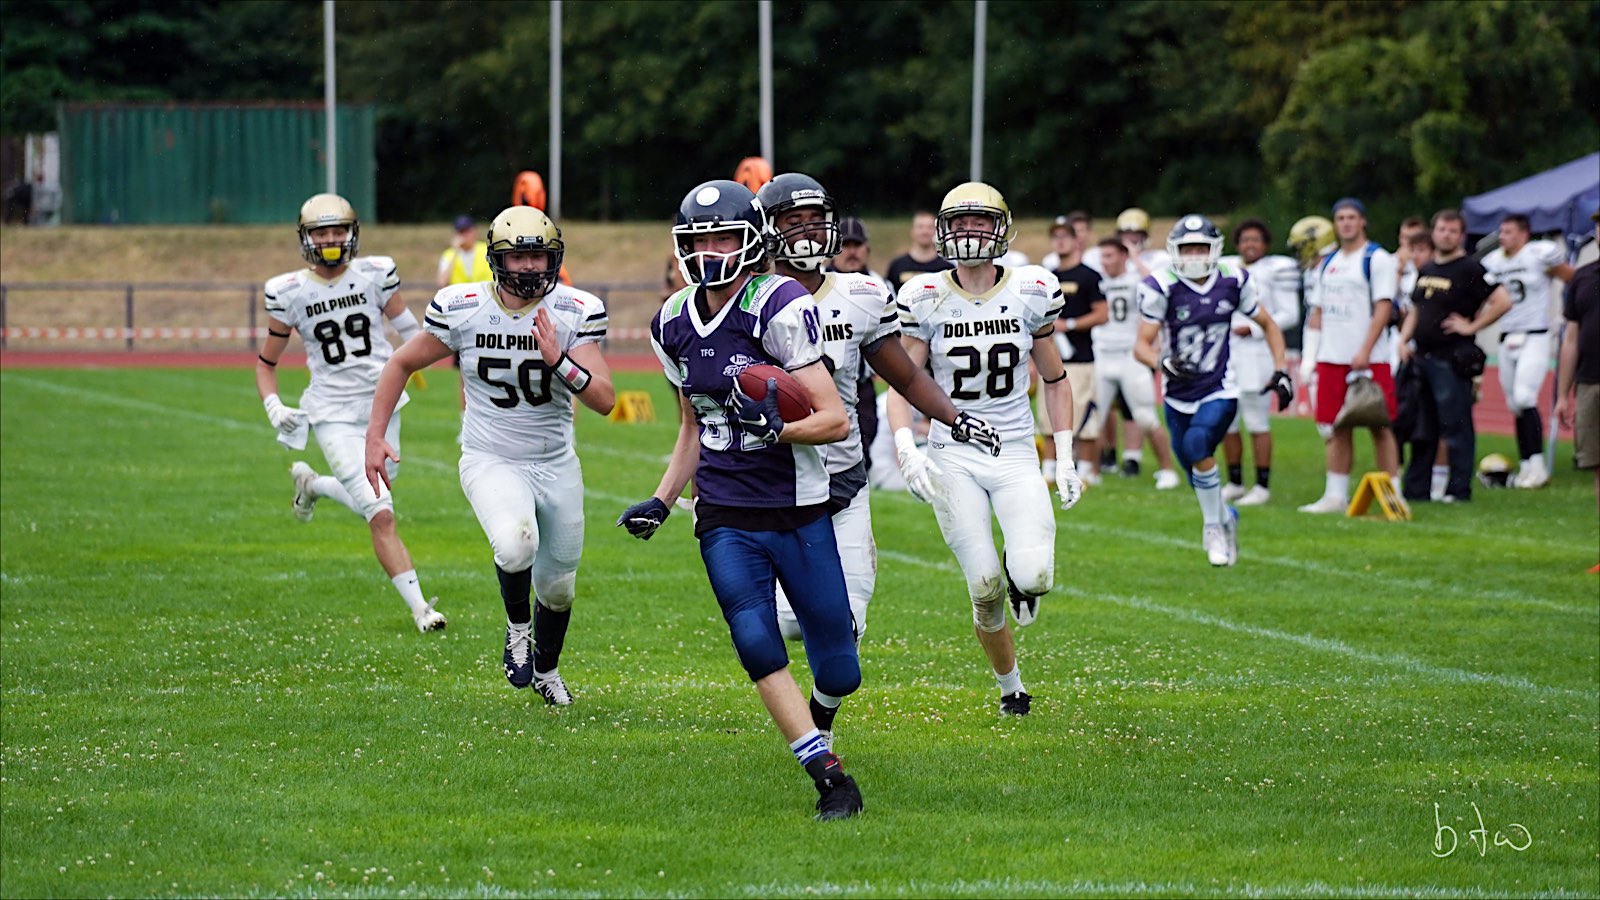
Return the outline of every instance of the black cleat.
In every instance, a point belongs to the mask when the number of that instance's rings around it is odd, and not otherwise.
[[[864,802],[854,779],[850,776],[841,774],[816,781],[819,797],[816,806],[817,812],[815,821],[829,821],[847,818],[864,811]]]
[[[531,657],[531,624],[507,626],[505,651],[503,657],[505,675],[512,686],[519,689],[528,687],[533,680],[534,672]]]
[[[1032,696],[1022,690],[1008,695],[1002,695],[1000,703],[1000,711],[1002,715],[1025,716],[1030,713]]]
[[[1121,465],[1121,475],[1124,477],[1139,477],[1141,469],[1140,461],[1132,458],[1123,458]]]

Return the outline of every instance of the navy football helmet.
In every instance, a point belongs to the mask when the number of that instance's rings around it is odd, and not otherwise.
[[[802,271],[814,271],[838,253],[841,241],[836,204],[830,194],[814,179],[801,173],[784,173],[771,180],[761,188],[757,195],[765,216],[765,234],[768,250],[775,259]],[[778,220],[785,214],[795,209],[816,207],[822,215],[822,221],[798,224],[784,229]]]
[[[1224,240],[1220,230],[1207,217],[1196,214],[1182,216],[1170,232],[1167,242],[1167,249],[1173,269],[1183,278],[1197,281],[1205,279],[1216,270],[1220,258]],[[1209,248],[1206,257],[1183,256],[1180,251],[1181,246],[1203,244]]]
[[[766,224],[760,203],[749,189],[734,181],[723,179],[705,182],[689,192],[680,204],[672,230],[675,256],[686,283],[715,288],[727,286],[744,274],[761,268],[766,256],[763,233]],[[725,253],[708,250],[696,251],[694,245],[696,235],[735,231],[740,241],[738,248]]]

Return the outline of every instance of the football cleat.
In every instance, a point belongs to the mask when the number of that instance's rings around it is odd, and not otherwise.
[[[1025,716],[1029,714],[1031,707],[1031,695],[1022,690],[1011,694],[1002,695],[1000,702],[1000,711],[1002,715]]]
[[[1237,506],[1242,506],[1246,507],[1264,505],[1270,501],[1270,490],[1257,483],[1235,501]]]
[[[818,780],[816,786],[819,792],[819,798],[816,805],[817,812],[814,818],[818,821],[829,821],[847,818],[864,811],[864,803],[858,787],[852,776],[841,774]]]
[[[514,688],[526,688],[533,680],[533,669],[531,659],[531,622],[517,625],[507,625],[506,644],[503,660],[506,677]]]
[[[1298,507],[1300,512],[1319,514],[1341,514],[1346,511],[1347,503],[1339,498],[1324,495],[1315,502]]]
[[[1228,517],[1224,523],[1224,528],[1227,540],[1228,559],[1227,566],[1234,566],[1238,560],[1238,548],[1237,535],[1239,515],[1237,509],[1232,506],[1227,506]]]
[[[434,608],[439,598],[435,597],[430,600],[426,607],[413,613],[414,621],[420,632],[437,631],[444,630],[447,626],[447,620],[445,616]]]
[[[1123,458],[1121,465],[1121,473],[1123,477],[1137,477],[1141,471],[1141,465],[1139,460],[1131,458]]]
[[[1245,488],[1240,484],[1230,483],[1224,485],[1221,490],[1221,495],[1223,500],[1228,503],[1234,502],[1241,498],[1245,493]]]
[[[1213,567],[1220,567],[1230,565],[1229,539],[1225,524],[1208,524],[1203,527],[1203,545],[1210,563]]]
[[[317,476],[316,472],[304,461],[297,461],[290,467],[295,489],[292,506],[295,518],[302,522],[309,522],[313,516],[317,497],[312,491],[312,485]]]
[[[565,706],[573,704],[573,697],[558,672],[552,672],[546,675],[537,676],[533,681],[533,685],[536,690],[544,699],[548,706]]]
[[[1157,490],[1171,490],[1177,488],[1181,482],[1178,474],[1175,470],[1169,469],[1160,469],[1155,476],[1155,486]]]
[[[1512,483],[1513,487],[1521,489],[1536,489],[1544,486],[1550,481],[1550,475],[1543,462],[1542,454],[1523,461],[1517,474]]]

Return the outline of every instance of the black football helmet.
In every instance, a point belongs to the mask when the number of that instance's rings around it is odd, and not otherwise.
[[[1167,251],[1171,259],[1172,267],[1181,277],[1195,281],[1203,280],[1216,270],[1220,258],[1224,240],[1220,230],[1206,216],[1195,214],[1182,216],[1171,230],[1167,242]],[[1210,247],[1205,258],[1185,257],[1180,253],[1180,246],[1202,244]]]
[[[757,195],[765,216],[765,235],[768,251],[775,259],[802,271],[814,271],[838,254],[841,242],[837,207],[832,197],[821,184],[809,176],[799,173],[785,173],[779,175],[763,186]],[[782,215],[794,209],[816,207],[822,212],[823,222],[801,224],[785,229],[778,224]]]
[[[716,288],[727,286],[746,273],[760,268],[766,257],[763,233],[766,223],[759,200],[747,187],[734,181],[721,179],[703,183],[692,190],[682,200],[672,229],[674,248],[680,271],[687,283]],[[695,235],[735,231],[741,240],[738,249],[728,253],[694,250]]]

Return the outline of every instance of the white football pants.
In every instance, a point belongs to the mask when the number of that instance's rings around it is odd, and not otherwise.
[[[576,572],[582,552],[584,535],[583,485],[581,467],[575,453],[569,447],[565,456],[538,463],[519,462],[480,452],[463,452],[459,466],[461,485],[491,545],[496,566],[510,573],[533,567],[532,578],[537,599],[556,613],[569,609],[573,601]]]
[[[1500,345],[1498,362],[1500,383],[1510,411],[1515,415],[1524,410],[1538,408],[1539,394],[1549,369],[1551,334],[1547,333],[1509,334]]]
[[[1136,423],[1148,431],[1158,428],[1155,401],[1155,377],[1151,370],[1133,358],[1131,350],[1096,359],[1095,367],[1096,384],[1095,405],[1100,415],[1105,418],[1113,407],[1114,397],[1119,389]]]
[[[866,630],[866,612],[875,588],[877,557],[871,522],[870,487],[864,485],[847,507],[831,517],[844,574],[856,641],[860,641]],[[777,615],[780,629],[785,639],[795,641],[802,638],[801,628],[780,583],[776,591]]]
[[[381,497],[376,495],[366,477],[365,471],[366,423],[325,422],[311,427],[334,478],[342,485],[354,504],[352,509],[370,522],[380,512],[393,510],[392,494],[385,489]],[[385,436],[387,442],[400,454],[400,414],[397,410],[391,417]],[[398,477],[398,463],[386,460],[386,470],[391,483]]]
[[[1238,411],[1227,431],[1231,434],[1239,433],[1241,424],[1252,435],[1269,433],[1270,404],[1274,396],[1261,393],[1271,379],[1273,372],[1271,352],[1264,340],[1234,338],[1230,348],[1230,364],[1238,390]]]

